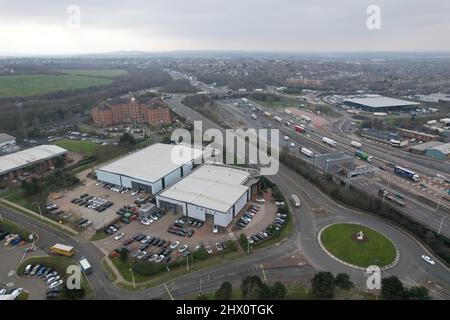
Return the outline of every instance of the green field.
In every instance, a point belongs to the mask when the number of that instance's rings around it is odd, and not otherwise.
[[[42,74],[38,75],[16,75],[0,76],[0,98],[7,97],[14,97],[19,96],[21,97],[39,95],[60,91],[75,89],[81,89],[91,87],[107,85],[112,83],[111,79],[96,77],[65,74]]]
[[[126,70],[122,69],[64,69],[60,71],[65,74],[73,75],[86,76],[92,77],[107,78],[112,78],[124,75],[129,73]]]
[[[64,139],[63,139],[56,141],[52,143],[69,151],[75,153],[79,153],[87,155],[94,155],[99,145],[93,143],[88,141],[76,140]]]
[[[335,224],[324,229],[321,235],[321,241],[325,248],[333,255],[341,260],[354,265],[362,267],[367,267],[371,265],[377,265],[381,267],[385,266],[393,262],[396,256],[396,251],[395,247],[390,240],[383,235],[367,227],[355,224]],[[358,242],[352,239],[352,236],[359,232],[362,229],[364,236],[367,240],[366,242]]]

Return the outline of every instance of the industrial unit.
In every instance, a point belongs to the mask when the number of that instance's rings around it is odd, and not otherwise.
[[[10,154],[0,157],[0,177],[9,177],[10,179],[14,179],[19,176],[24,175],[26,171],[27,173],[36,172],[40,173],[45,171],[52,167],[56,158],[60,157],[64,157],[67,152],[67,150],[55,145],[41,145],[36,147]]]
[[[180,181],[158,194],[156,198],[157,206],[169,212],[181,213],[186,216],[204,221],[212,219],[215,224],[226,228],[231,222],[244,208],[252,196],[258,192],[259,172],[252,170],[216,164],[205,164],[195,170]]]
[[[4,133],[0,133],[0,149],[1,149],[7,146],[11,145],[15,145],[16,141],[15,137],[12,136],[8,134]]]
[[[103,182],[136,190],[138,189],[155,194],[173,184],[186,175],[194,168],[194,164],[200,164],[204,153],[201,149],[193,148],[182,145],[178,145],[157,143],[152,145],[106,165],[96,170],[97,179]]]
[[[378,112],[399,111],[417,108],[420,104],[416,102],[386,97],[375,95],[369,95],[364,97],[348,99],[344,101],[344,104],[350,107],[357,108],[367,111],[372,112]]]
[[[450,143],[445,143],[447,144],[442,144],[438,146],[433,147],[426,150],[426,155],[428,156],[436,159],[445,161],[446,160],[450,160]]]

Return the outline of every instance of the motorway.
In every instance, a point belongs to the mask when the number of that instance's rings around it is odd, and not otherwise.
[[[372,194],[377,195],[380,188],[387,189],[393,193],[394,191],[400,191],[407,196],[407,206],[404,208],[399,208],[400,211],[427,226],[434,231],[440,231],[445,236],[450,237],[450,216],[443,211],[445,204],[443,199],[440,211],[436,211],[435,207],[431,207],[415,198],[418,194],[430,199],[430,195],[424,191],[421,194],[418,189],[414,189],[415,185],[404,179],[380,170],[377,176],[369,175],[358,177],[352,179],[352,184],[363,190]],[[296,133],[293,129],[272,119],[267,118],[258,113],[258,119],[255,120],[250,117],[251,108],[247,106],[237,107],[231,103],[217,102],[223,109],[228,111],[244,123],[247,128],[263,129],[269,126],[272,128],[278,128],[283,135],[290,136],[288,141],[281,140],[280,148],[287,147],[291,152],[305,161],[312,163],[312,159],[302,154],[298,151],[300,146],[305,147],[317,153],[326,153],[336,151],[336,150],[321,143],[321,135],[317,133],[317,129],[306,124],[308,135]],[[344,148],[348,141],[344,142],[339,140],[338,147],[348,154],[352,154],[355,150],[349,146]],[[290,142],[295,142],[296,146],[292,149],[289,145]],[[278,113],[278,115],[282,116],[286,119],[285,115]],[[296,123],[289,118],[290,123]],[[175,102],[178,106],[180,102]]]

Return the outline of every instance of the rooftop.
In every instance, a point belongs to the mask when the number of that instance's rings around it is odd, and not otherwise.
[[[445,143],[447,144],[441,144],[441,145],[430,148],[431,149],[439,151],[446,155],[449,154],[450,154],[450,143]]]
[[[179,145],[156,143],[155,144],[135,152],[122,158],[112,162],[98,169],[104,171],[154,183],[183,165],[203,156],[203,150],[183,145]]]
[[[393,98],[379,96],[377,97],[369,97],[361,98],[347,99],[346,101],[354,103],[363,105],[374,108],[389,107],[409,106],[414,105],[419,105],[419,103],[410,101]]]
[[[68,151],[62,148],[55,145],[41,145],[36,147],[10,154],[0,157],[0,174],[4,174],[17,169],[28,166],[34,163],[56,157],[66,153]]]
[[[248,190],[248,186],[243,185],[250,176],[249,172],[243,169],[234,168],[225,166],[205,164],[194,171],[186,177],[162,192],[159,196],[184,202],[221,212],[227,212],[244,193]]]
[[[426,149],[433,148],[439,146],[443,144],[442,142],[434,141],[424,143],[415,145],[410,148],[419,151],[425,151]]]
[[[0,133],[0,144],[12,141],[16,140],[15,139],[14,137],[8,134],[4,133]]]

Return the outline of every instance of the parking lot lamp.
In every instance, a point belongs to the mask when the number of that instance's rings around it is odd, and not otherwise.
[[[39,213],[41,217],[41,221],[43,218],[43,217],[41,209],[40,204],[36,202],[32,203],[35,204],[36,204],[38,208]]]
[[[133,285],[134,288],[136,288],[135,279],[134,278],[134,274],[132,269],[131,266],[129,270],[131,273]]]

